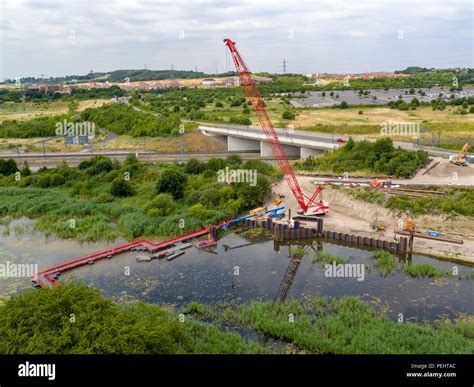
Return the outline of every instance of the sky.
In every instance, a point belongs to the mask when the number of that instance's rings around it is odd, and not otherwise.
[[[100,72],[121,69],[157,69],[196,70],[210,73],[223,72],[234,69],[222,40],[227,37],[237,42],[237,47],[252,72],[282,72],[285,60],[287,73],[356,73],[370,71],[391,71],[411,66],[434,67],[473,67],[474,47],[474,2],[469,0],[367,1],[360,0],[304,1],[198,1],[107,1],[103,0],[61,1],[16,1],[2,0],[0,7],[0,80],[29,76],[47,76],[82,75],[91,71]]]

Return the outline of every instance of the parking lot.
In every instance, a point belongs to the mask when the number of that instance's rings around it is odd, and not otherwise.
[[[414,94],[410,94],[408,89],[391,89],[387,91],[380,89],[369,89],[369,95],[359,95],[359,90],[340,90],[326,91],[324,97],[321,92],[311,92],[306,94],[306,97],[300,98],[293,98],[290,102],[295,108],[328,107],[338,105],[344,100],[350,105],[385,105],[391,101],[397,101],[401,95],[403,100],[410,102],[414,96],[421,102],[430,102],[434,99],[436,99],[442,94],[441,98],[450,99],[453,93],[449,91],[449,87],[434,87],[430,89],[426,88],[416,89]],[[455,97],[458,98],[474,96],[474,88],[464,88],[464,90],[455,93]]]

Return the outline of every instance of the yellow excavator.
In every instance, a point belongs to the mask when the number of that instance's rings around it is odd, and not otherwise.
[[[458,166],[467,166],[466,156],[467,154],[468,147],[468,143],[466,143],[459,152],[458,155],[453,155],[449,156],[449,161],[454,164]]]

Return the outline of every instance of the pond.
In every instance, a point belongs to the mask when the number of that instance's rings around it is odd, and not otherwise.
[[[185,254],[171,261],[164,259],[155,259],[149,262],[137,262],[135,258],[143,252],[129,252],[64,273],[59,278],[60,282],[77,279],[101,290],[103,295],[117,301],[140,300],[149,303],[185,305],[192,301],[208,304],[219,302],[243,303],[255,300],[274,300],[279,297],[300,299],[317,295],[330,296],[356,296],[372,304],[377,310],[395,320],[402,313],[405,321],[433,321],[442,317],[453,318],[463,314],[474,315],[474,280],[466,278],[472,267],[420,255],[413,255],[410,263],[428,263],[446,272],[456,266],[460,273],[456,276],[445,275],[440,278],[413,278],[403,271],[384,276],[376,269],[372,251],[322,240],[301,240],[297,243],[278,243],[271,240],[271,235],[260,230],[240,230],[223,236],[213,250],[201,251],[193,247],[185,250]],[[0,262],[7,260],[38,263],[39,269],[122,243],[91,243],[85,244],[53,238],[47,238],[42,234],[27,228],[18,233],[14,231],[16,223],[11,223],[9,235],[0,235]],[[349,264],[364,264],[364,279],[331,277],[326,276],[324,264],[312,260],[317,250],[347,258]],[[31,287],[29,279],[2,279],[0,281],[0,296],[10,295]],[[290,258],[300,247],[304,248],[304,255],[299,263]]]

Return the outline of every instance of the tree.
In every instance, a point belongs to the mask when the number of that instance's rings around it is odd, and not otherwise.
[[[342,101],[340,105],[341,110],[342,109],[344,109],[348,108],[349,105],[348,104],[346,101]]]
[[[202,162],[195,158],[191,158],[186,164],[184,168],[185,172],[191,174],[199,174],[203,172],[204,171],[204,167]]]
[[[119,177],[119,178],[114,179],[111,186],[110,193],[115,196],[120,197],[132,196],[133,194],[133,190],[129,181],[128,181],[123,178]]]
[[[225,163],[228,164],[233,165],[237,165],[242,163],[242,161],[241,157],[237,154],[231,154],[226,158]]]
[[[295,119],[295,113],[291,111],[284,111],[282,114],[282,119],[290,120]]]
[[[15,160],[11,159],[6,160],[4,159],[0,159],[0,174],[8,176],[18,171],[18,168],[16,163]]]
[[[31,174],[31,170],[30,170],[28,162],[25,160],[21,169],[21,175],[24,176],[30,176]]]
[[[186,174],[179,170],[175,168],[170,168],[163,171],[156,184],[156,189],[158,194],[163,193],[168,193],[172,195],[176,199],[181,199],[184,195],[184,190],[187,183],[187,178]]]
[[[73,101],[68,104],[68,112],[71,116],[72,115],[76,113],[79,106],[79,103],[77,101]]]

